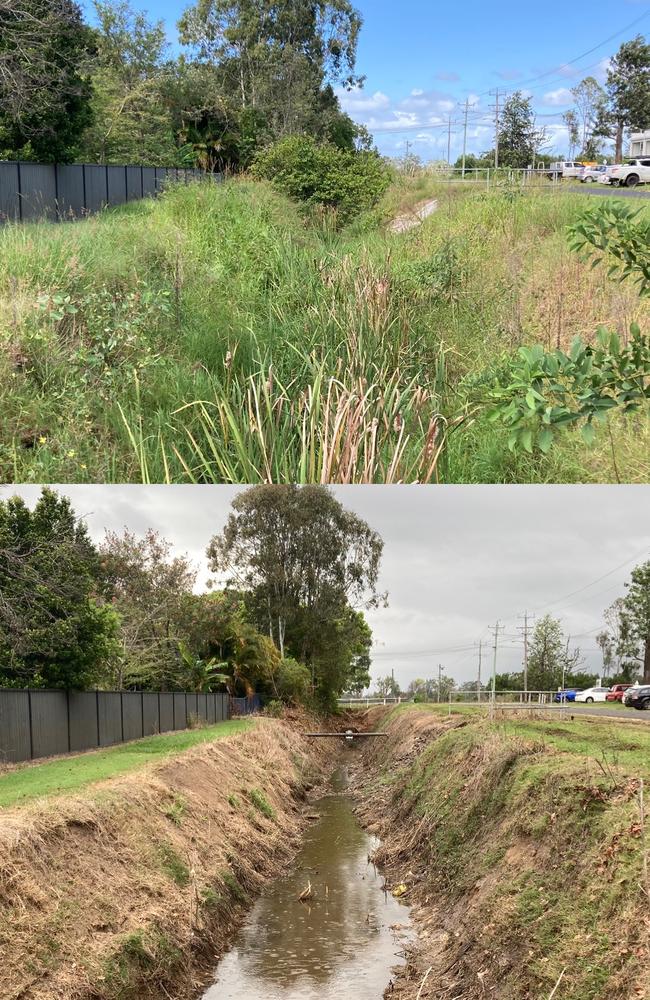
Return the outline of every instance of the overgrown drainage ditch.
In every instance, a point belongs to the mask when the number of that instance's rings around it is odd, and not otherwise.
[[[379,842],[363,830],[354,814],[352,800],[346,792],[348,782],[347,751],[331,778],[329,791],[311,805],[317,819],[308,830],[291,871],[268,886],[250,912],[231,949],[217,966],[214,983],[204,992],[202,1000],[338,1000],[354,995],[355,1000],[380,1000],[391,979],[391,971],[404,963],[403,948],[412,936],[409,908],[384,889],[384,881],[370,859]]]

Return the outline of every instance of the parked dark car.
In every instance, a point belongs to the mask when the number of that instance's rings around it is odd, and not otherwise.
[[[554,701],[559,703],[568,702],[574,702],[576,697],[577,691],[574,689],[566,689],[564,690],[560,690],[556,692],[554,697]]]
[[[636,686],[631,687],[625,692],[624,699],[624,704],[638,710],[650,710],[650,685]]]
[[[610,702],[616,701],[623,702],[625,692],[633,686],[632,684],[615,684],[606,695],[606,700]]]

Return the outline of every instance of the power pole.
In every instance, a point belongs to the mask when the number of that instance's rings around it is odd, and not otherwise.
[[[482,640],[479,641],[478,666],[478,676],[477,691],[479,705],[481,700],[481,682],[482,660]]]
[[[441,700],[441,688],[442,670],[442,666],[440,663],[438,666],[438,702],[442,701]]]
[[[531,615],[529,616],[527,610],[523,616],[519,616],[520,620],[524,620],[524,626],[517,629],[523,634],[524,650],[524,693],[527,694],[528,690],[528,642],[529,620],[535,616]]]
[[[495,104],[494,108],[495,112],[495,170],[497,170],[499,166],[499,137],[500,115],[500,91],[498,87],[495,92],[491,92],[495,97]]]
[[[465,179],[466,159],[467,139],[469,104],[469,98],[467,98],[465,102],[464,119],[463,147],[462,162],[462,178]]]
[[[497,656],[498,642],[499,632],[506,627],[499,622],[498,619],[493,629],[494,635],[494,644],[493,649],[494,653],[493,662],[492,685],[491,695],[492,707],[492,711],[494,708],[496,697],[496,678]]]

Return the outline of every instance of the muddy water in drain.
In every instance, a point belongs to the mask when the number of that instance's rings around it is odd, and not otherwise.
[[[334,775],[332,794],[323,797],[313,809],[320,817],[308,831],[292,872],[272,883],[253,908],[233,948],[218,965],[216,980],[204,995],[204,1000],[334,1000],[353,997],[357,1000],[380,1000],[390,979],[391,968],[399,964],[407,930],[391,929],[391,925],[408,925],[409,909],[382,890],[383,879],[367,859],[378,843],[361,829],[352,811],[351,801],[342,791],[347,781],[344,767]],[[297,897],[310,881],[313,898],[301,903]]]

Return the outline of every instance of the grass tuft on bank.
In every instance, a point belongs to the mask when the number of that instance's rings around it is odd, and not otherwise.
[[[643,885],[643,843],[639,804],[640,779],[650,776],[650,733],[644,725],[628,726],[598,720],[504,719],[493,723],[469,714],[448,718],[426,708],[405,707],[392,713],[387,725],[393,748],[381,770],[388,819],[378,862],[419,872],[422,897],[442,899],[450,917],[451,943],[443,961],[471,983],[480,969],[484,988],[497,987],[504,1000],[550,995],[562,972],[562,996],[568,1000],[605,1000],[637,996],[647,971],[647,886]],[[406,761],[401,767],[393,755],[402,752]]]
[[[212,742],[250,729],[255,724],[249,720],[231,720],[202,728],[158,735],[107,749],[20,766],[0,775],[0,809],[20,806],[42,797],[76,793],[89,785],[126,774],[204,743]]]
[[[341,231],[311,215],[264,183],[249,180],[173,188],[157,201],[146,200],[72,224],[5,225],[0,231],[0,360],[0,481],[50,482],[226,482],[285,481],[394,482],[403,481],[512,482],[648,481],[650,432],[645,414],[612,418],[588,450],[577,433],[566,432],[549,456],[510,453],[507,429],[491,425],[472,404],[522,344],[566,348],[577,333],[590,340],[601,323],[627,337],[632,323],[648,326],[650,303],[641,301],[632,286],[617,284],[569,250],[566,229],[583,212],[586,200],[575,195],[498,187],[488,193],[417,177],[392,186],[379,204]],[[439,208],[421,227],[400,235],[389,233],[389,219],[434,196]]]

